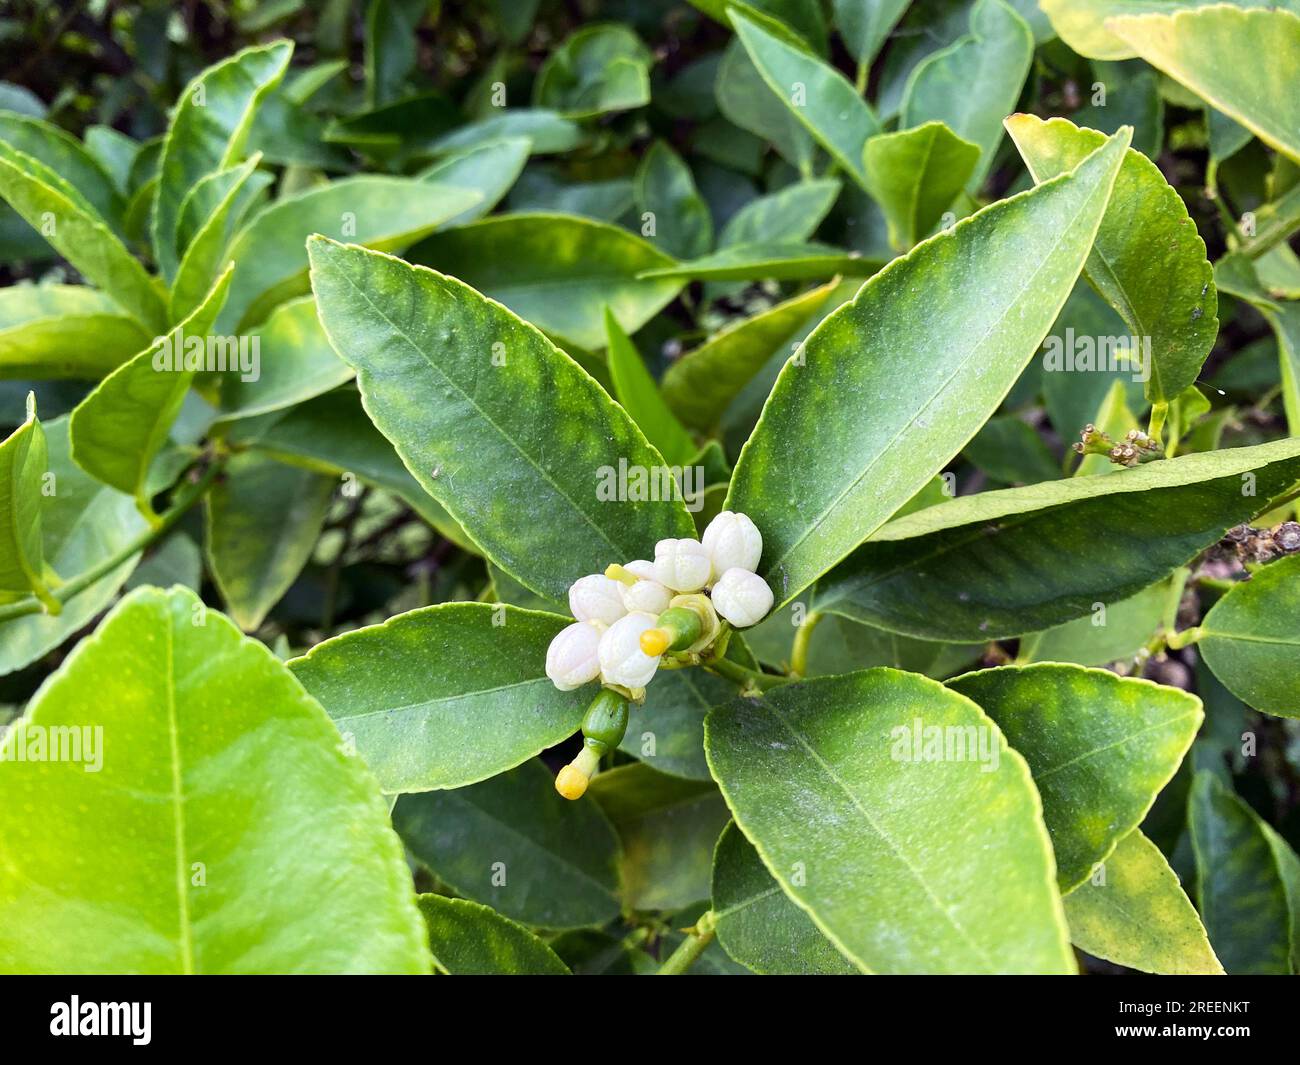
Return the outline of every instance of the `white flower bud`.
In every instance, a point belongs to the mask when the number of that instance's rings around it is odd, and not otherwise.
[[[765,581],[754,573],[738,568],[732,568],[725,571],[712,588],[712,603],[719,614],[736,628],[745,628],[753,625],[764,618],[772,608],[774,601],[773,593]]]
[[[601,635],[598,650],[601,675],[604,682],[623,686],[629,689],[644,688],[652,678],[659,664],[659,658],[647,655],[640,649],[640,638],[642,633],[656,626],[657,618],[649,613],[636,612],[628,614],[614,623]]]
[[[682,593],[701,590],[708,582],[712,566],[709,556],[700,542],[692,539],[664,539],[657,543],[655,549],[654,574],[656,580],[669,588]]]
[[[622,594],[622,584],[602,574],[592,574],[579,579],[569,588],[569,605],[574,617],[580,621],[600,621],[608,626],[626,614]]]
[[[712,580],[716,580],[729,569],[736,568],[755,573],[761,556],[763,543],[761,534],[751,519],[742,513],[722,511],[709,524],[702,537],[702,543],[712,562]]]
[[[633,585],[623,587],[623,599],[626,609],[630,612],[644,612],[657,616],[668,608],[669,604],[675,593],[670,589],[654,580],[638,580]]]
[[[646,560],[635,560],[625,564],[622,568],[637,578],[651,580],[655,579],[654,563]]]
[[[597,622],[581,621],[569,625],[555,636],[548,648],[546,663],[546,674],[560,691],[570,691],[596,679],[600,671],[598,650],[602,634],[602,626]]]

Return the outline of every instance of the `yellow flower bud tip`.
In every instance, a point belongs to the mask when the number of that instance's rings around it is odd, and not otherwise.
[[[576,800],[584,795],[590,779],[572,765],[567,765],[561,769],[556,778],[555,785],[557,792],[564,798],[568,800]]]
[[[657,657],[663,654],[669,647],[672,639],[671,634],[660,628],[649,629],[642,633],[639,639],[640,650],[648,656]]]

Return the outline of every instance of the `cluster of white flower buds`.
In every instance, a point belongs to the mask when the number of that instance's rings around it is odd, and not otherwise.
[[[653,562],[642,560],[611,566],[604,573],[584,576],[570,587],[569,604],[576,621],[557,635],[548,649],[546,673],[559,690],[573,690],[596,679],[639,700],[666,653],[697,654],[711,646],[722,630],[720,619],[735,628],[751,627],[768,614],[774,602],[770,588],[755,572],[762,553],[762,536],[746,515],[725,511],[714,518],[700,539],[665,539],[656,543]]]

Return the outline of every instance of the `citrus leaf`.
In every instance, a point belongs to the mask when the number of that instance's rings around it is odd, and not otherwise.
[[[945,212],[961,192],[979,159],[980,147],[954,134],[943,122],[932,121],[908,130],[877,135],[867,141],[864,150],[865,183],[868,190],[881,205],[890,228],[891,241],[895,247],[905,250],[930,233]]]
[[[7,972],[227,973],[428,972],[427,949],[405,862],[374,781],[358,761],[343,752],[331,722],[268,649],[248,639],[186,589],[131,592],[47,681],[4,741],[6,757],[0,764],[0,831],[7,858],[0,872],[0,965]],[[61,729],[83,738],[80,760],[32,760],[30,744]],[[35,835],[26,810],[38,802],[52,831]],[[28,761],[11,757],[25,743]],[[123,842],[123,825],[131,825],[130,844]]]
[[[58,583],[44,559],[41,518],[46,484],[48,455],[45,434],[37,417],[35,392],[30,392],[27,397],[25,421],[0,443],[0,512],[4,517],[0,524],[0,602],[11,602],[35,594],[51,614],[58,614],[62,605],[51,595],[50,586]]]
[[[525,928],[503,917],[490,908],[471,901],[427,894],[417,897],[417,904],[425,920],[435,967],[447,975],[569,975],[569,970],[549,946]]]
[[[0,376],[9,379],[98,379],[149,344],[149,336],[137,319],[127,316],[111,299],[96,289],[81,285],[44,284],[36,285],[16,285],[0,290]],[[86,345],[85,337],[94,337],[94,345]]]
[[[656,382],[647,369],[639,352],[607,308],[606,323],[608,342],[607,358],[616,398],[670,466],[683,466],[698,450],[690,436],[667,405]]]

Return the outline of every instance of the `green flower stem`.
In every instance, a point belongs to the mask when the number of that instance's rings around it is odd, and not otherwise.
[[[1173,650],[1181,649],[1197,642],[1203,637],[1204,631],[1199,625],[1182,631],[1169,634],[1165,642],[1167,648]]]
[[[789,682],[794,678],[763,673],[749,669],[725,658],[717,658],[704,663],[705,668],[719,676],[732,681],[743,688],[753,688],[764,690]]]
[[[686,938],[662,964],[655,975],[680,975],[686,972],[713,940],[716,930],[716,918],[710,909],[701,916],[694,927],[689,930]]]
[[[221,463],[213,462],[200,479],[180,491],[171,507],[160,516],[156,525],[152,525],[116,553],[85,572],[66,580],[52,591],[52,595],[60,604],[65,603],[115,569],[133,555],[145,549],[162,537],[206,492],[223,468]],[[0,607],[0,622],[39,613],[50,613],[38,598],[34,596]]]
[[[810,611],[797,629],[792,646],[790,672],[793,677],[803,677],[806,672],[809,645],[812,634],[823,615],[816,611]]]

